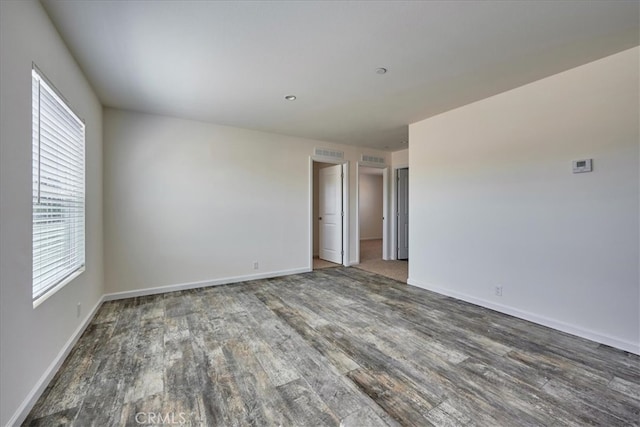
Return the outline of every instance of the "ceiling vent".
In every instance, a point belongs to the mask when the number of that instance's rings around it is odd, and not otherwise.
[[[385,164],[385,159],[381,157],[374,156],[368,155],[363,154],[361,157],[361,161],[368,164],[378,166],[384,166]]]
[[[315,148],[315,155],[318,156],[330,158],[335,159],[344,159],[344,153],[345,152],[336,150],[321,148]]]

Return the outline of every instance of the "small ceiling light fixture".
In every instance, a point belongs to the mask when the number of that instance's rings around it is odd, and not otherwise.
[[[386,74],[388,70],[386,68],[380,67],[375,70],[376,73],[382,75],[382,74]]]
[[[294,95],[288,95],[284,97],[285,99],[289,101],[293,101],[297,99],[298,98]]]

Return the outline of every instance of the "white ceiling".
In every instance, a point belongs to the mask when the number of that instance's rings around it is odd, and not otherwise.
[[[42,0],[43,5],[97,92],[104,106],[189,118],[233,126],[390,150],[406,148],[400,142],[408,138],[407,124],[632,47],[639,44],[639,1],[372,1],[354,2],[320,1],[114,1]],[[389,68],[386,75],[375,74],[376,67]],[[283,100],[289,93],[299,97],[293,102]]]

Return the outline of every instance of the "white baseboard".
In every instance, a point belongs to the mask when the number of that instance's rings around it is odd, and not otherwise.
[[[104,301],[107,301],[137,297],[157,294],[213,286],[222,285],[254,280],[285,276],[313,271],[309,267],[304,268],[276,271],[249,275],[237,276],[193,282],[141,289],[137,290],[112,293],[103,295]]]
[[[87,315],[63,347],[33,388],[26,397],[12,417],[8,421],[7,426],[18,426],[22,424],[35,404],[57,372],[86,328],[93,319],[99,308],[104,301],[104,295],[98,301],[93,308]]]
[[[503,313],[564,332],[573,335],[623,350],[632,353],[640,355],[640,345],[635,343],[606,335],[580,327],[533,313],[493,302],[462,293],[428,284],[421,284],[409,278],[407,282],[410,285],[431,291]]]

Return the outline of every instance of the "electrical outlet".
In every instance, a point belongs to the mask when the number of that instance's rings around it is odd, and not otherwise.
[[[254,270],[258,270],[259,269],[259,265],[258,261],[254,261],[253,266]]]
[[[501,286],[496,286],[495,289],[495,295],[498,296],[502,296],[503,292],[503,287]]]
[[[81,304],[79,301],[77,304],[77,310],[76,314],[77,318],[79,318],[81,314]]]

